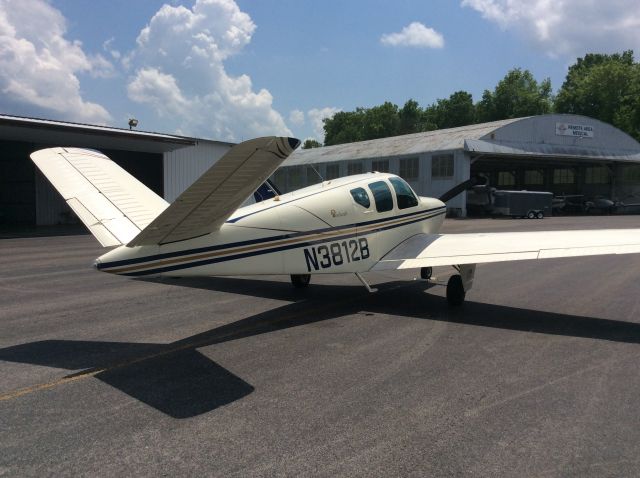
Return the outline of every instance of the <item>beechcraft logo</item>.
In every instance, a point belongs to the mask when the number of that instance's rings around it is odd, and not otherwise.
[[[343,217],[347,215],[347,212],[345,211],[337,211],[334,209],[333,208],[330,212],[331,216],[335,218],[338,217]]]

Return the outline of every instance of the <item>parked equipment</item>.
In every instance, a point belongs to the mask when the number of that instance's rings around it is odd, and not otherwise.
[[[550,216],[552,212],[553,194],[549,192],[525,191],[496,190],[496,188],[485,186],[475,186],[467,192],[467,210],[470,215],[500,215],[514,217],[518,217],[537,218],[542,219],[545,215]]]
[[[526,217],[530,219],[541,219],[546,215],[551,215],[553,198],[553,194],[549,192],[525,191],[517,191],[497,190],[493,192],[493,214],[515,217]]]

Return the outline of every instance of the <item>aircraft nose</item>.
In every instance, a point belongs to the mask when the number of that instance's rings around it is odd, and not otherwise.
[[[101,263],[100,259],[95,259],[93,263],[93,268],[97,270],[100,270],[101,268]]]

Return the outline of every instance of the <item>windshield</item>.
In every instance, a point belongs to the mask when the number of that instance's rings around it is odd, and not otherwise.
[[[398,177],[388,178],[393,187],[396,193],[397,203],[399,209],[404,209],[416,206],[418,205],[418,201],[410,186],[402,179]]]

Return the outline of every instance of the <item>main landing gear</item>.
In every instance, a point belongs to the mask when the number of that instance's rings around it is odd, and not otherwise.
[[[458,273],[451,276],[447,282],[446,293],[446,297],[449,305],[455,307],[462,305],[465,299],[466,293],[472,287],[475,274],[475,264],[467,264],[463,265],[458,265],[454,267]]]
[[[448,304],[455,307],[462,305],[465,299],[466,291],[470,289],[472,285],[475,269],[475,265],[462,265],[458,266],[453,266],[459,273],[451,276],[448,281],[446,287],[446,296]],[[432,267],[422,267],[420,270],[420,278],[429,281],[432,279],[433,271]],[[434,283],[442,284],[435,278]]]
[[[303,288],[308,286],[310,282],[310,274],[293,274],[290,276],[292,284],[296,288]]]
[[[447,284],[446,289],[446,296],[449,306],[460,306],[464,301],[466,294],[461,277],[458,273],[450,277]]]

